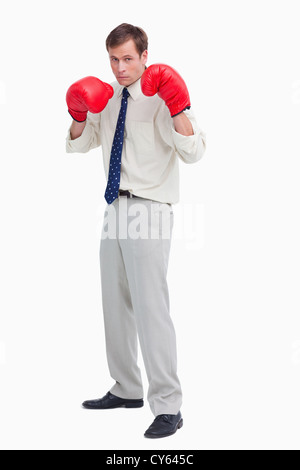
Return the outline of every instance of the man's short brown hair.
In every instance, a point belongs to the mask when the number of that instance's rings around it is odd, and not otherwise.
[[[133,40],[136,46],[137,51],[141,57],[144,51],[148,49],[148,39],[147,35],[144,30],[139,27],[134,26],[130,24],[124,23],[114,29],[109,35],[106,40],[106,47],[107,49],[116,47],[131,39]]]

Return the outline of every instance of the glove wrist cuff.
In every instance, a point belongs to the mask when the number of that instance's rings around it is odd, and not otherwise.
[[[68,110],[68,111],[72,118],[77,122],[81,123],[86,121],[87,117],[87,113],[82,112],[76,112],[69,109]]]
[[[177,112],[178,113],[172,115],[172,114],[171,112],[171,117],[174,118],[174,117],[179,115],[183,113],[185,111],[190,109],[191,107],[192,106],[187,106],[187,107],[182,110],[183,111]]]

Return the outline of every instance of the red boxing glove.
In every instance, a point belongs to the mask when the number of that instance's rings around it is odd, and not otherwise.
[[[173,117],[187,109],[190,109],[191,106],[189,94],[186,84],[178,72],[169,66],[164,64],[155,64],[148,67],[142,76],[141,81],[141,86],[143,94],[147,96],[153,96],[158,92],[158,96],[164,100],[170,111],[172,117]]]
[[[73,84],[68,90],[66,95],[66,99],[68,107],[68,110],[73,119],[78,122],[83,122],[86,120],[88,110],[92,113],[99,113],[105,108],[109,100],[114,94],[113,88],[108,84],[91,75],[87,77],[83,78]]]

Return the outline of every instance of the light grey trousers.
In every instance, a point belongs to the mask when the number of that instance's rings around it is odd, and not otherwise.
[[[119,397],[130,399],[139,399],[144,397],[141,375],[137,362],[139,340],[149,384],[148,399],[151,410],[155,416],[162,414],[178,414],[182,404],[182,393],[177,371],[176,335],[169,311],[169,294],[167,282],[167,274],[174,216],[171,205],[140,198],[129,198],[122,196],[106,207],[101,239],[100,256],[101,280],[107,359],[111,377],[116,381],[110,392]]]

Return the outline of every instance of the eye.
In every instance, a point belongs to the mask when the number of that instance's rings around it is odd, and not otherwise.
[[[131,61],[133,59],[129,58],[126,58],[126,61]]]

